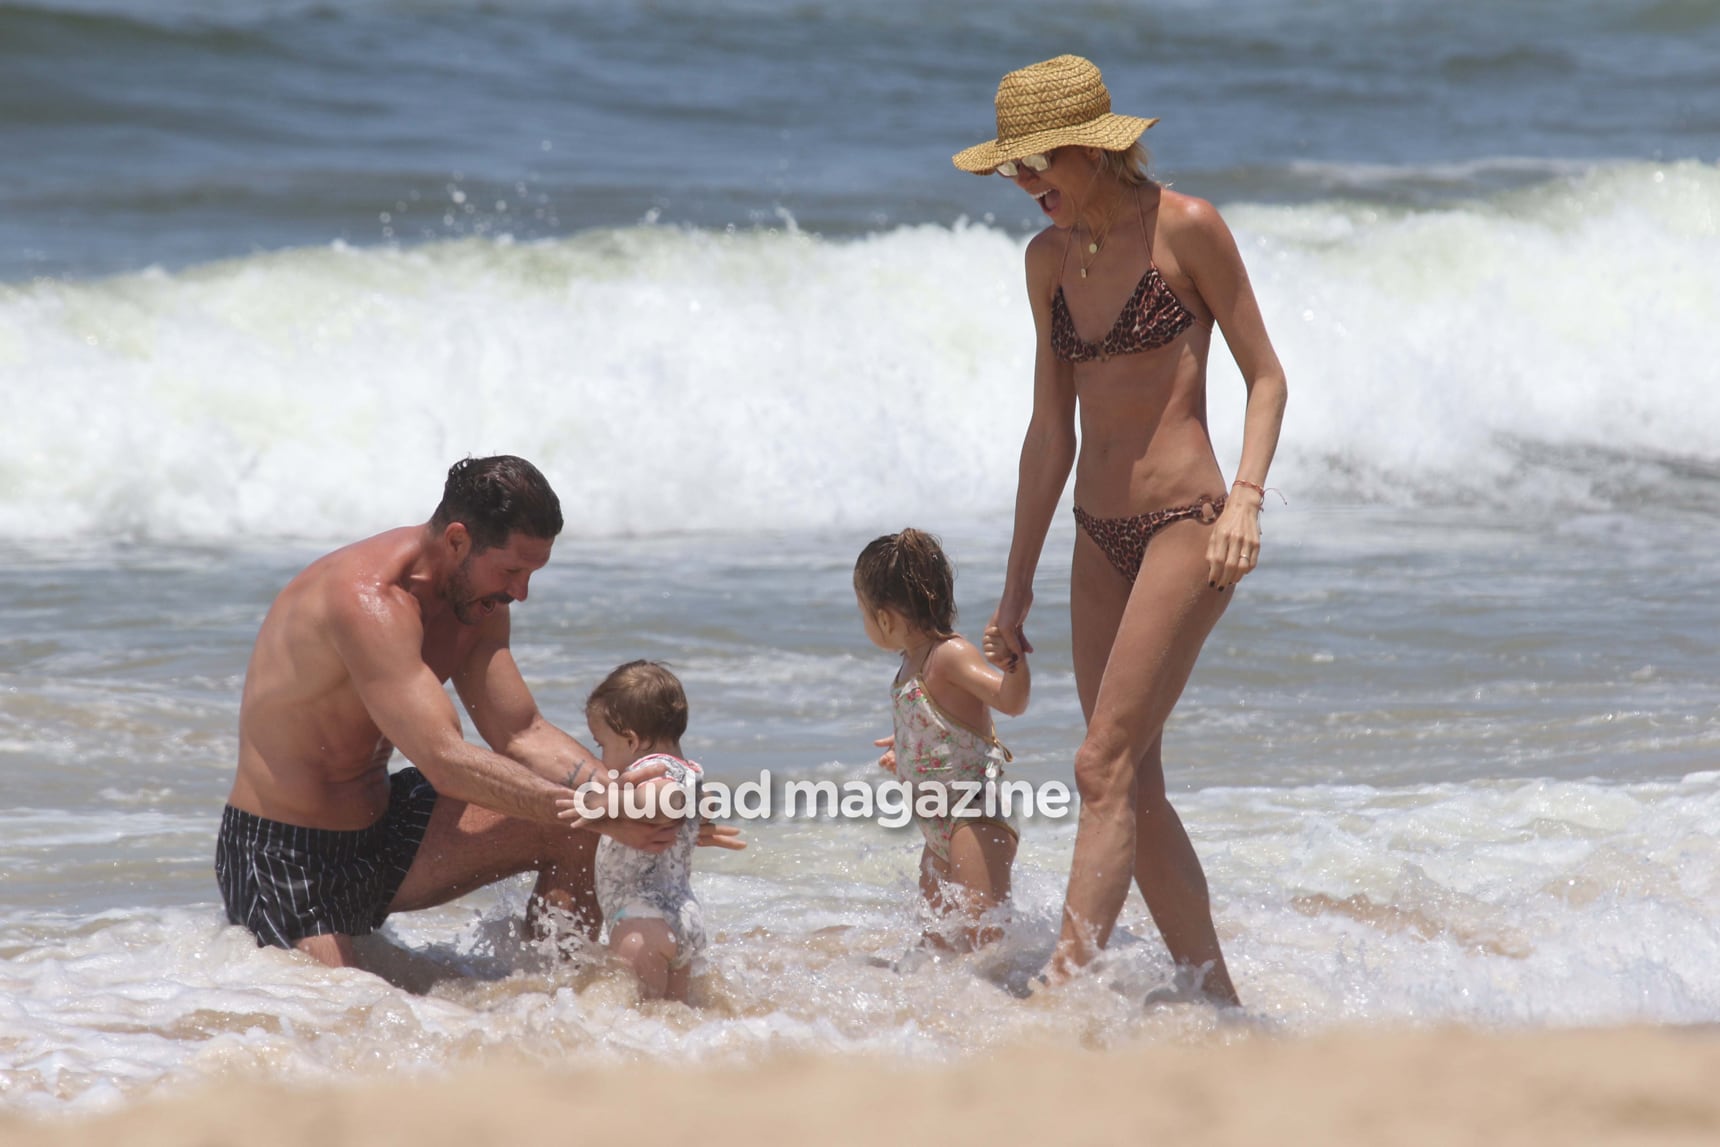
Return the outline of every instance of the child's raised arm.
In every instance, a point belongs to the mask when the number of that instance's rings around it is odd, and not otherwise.
[[[1026,654],[1008,654],[999,630],[995,638],[993,628],[985,633],[986,655],[966,641],[949,642],[948,659],[941,671],[949,680],[997,711],[1010,716],[1019,716],[1028,706],[1031,683]],[[987,659],[995,648],[1004,652],[999,656],[1012,657],[1007,670],[998,668]]]

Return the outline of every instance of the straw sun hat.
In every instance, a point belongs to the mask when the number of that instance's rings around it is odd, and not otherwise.
[[[990,175],[1000,163],[1070,145],[1116,151],[1128,149],[1158,119],[1117,115],[1111,113],[1111,98],[1097,67],[1086,58],[1066,54],[1004,75],[996,94],[997,139],[967,149],[953,156],[954,166],[975,174]]]

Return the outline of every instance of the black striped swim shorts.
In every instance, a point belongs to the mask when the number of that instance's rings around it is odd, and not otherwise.
[[[225,807],[217,843],[215,870],[229,922],[249,928],[260,946],[292,947],[297,940],[321,934],[364,935],[382,923],[424,837],[438,794],[417,769],[408,767],[390,776],[390,803],[382,818],[368,828],[357,831],[313,829],[265,819],[229,806]]]

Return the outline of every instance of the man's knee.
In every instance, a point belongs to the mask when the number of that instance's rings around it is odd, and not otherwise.
[[[330,933],[304,937],[294,942],[294,949],[311,956],[328,967],[338,968],[359,966],[352,936]]]

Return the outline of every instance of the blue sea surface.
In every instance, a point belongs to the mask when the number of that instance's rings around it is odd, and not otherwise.
[[[708,228],[771,226],[786,212],[805,230],[843,236],[909,224],[989,215],[1010,229],[1032,223],[1019,194],[956,174],[948,156],[993,134],[991,95],[1002,72],[1066,51],[1088,55],[1103,67],[1117,110],[1163,118],[1149,136],[1162,176],[1215,201],[1293,202],[1338,197],[1416,205],[1529,184],[1599,162],[1720,157],[1720,27],[1720,7],[1690,0],[1528,0],[1460,5],[1404,0],[1136,0],[1070,3],[747,0],[504,0],[478,5],[404,0],[199,2],[0,3],[0,153],[14,157],[0,191],[0,280],[168,266],[334,240],[365,245],[504,233],[531,239],[653,219]]]

